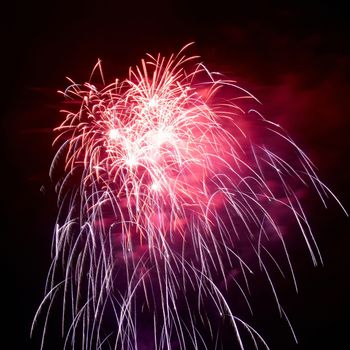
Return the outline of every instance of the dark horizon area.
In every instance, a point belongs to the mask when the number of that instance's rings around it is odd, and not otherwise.
[[[265,117],[281,124],[316,165],[320,178],[334,192],[346,209],[350,211],[349,181],[350,121],[348,97],[350,90],[350,32],[347,6],[341,2],[312,2],[305,5],[266,2],[260,3],[219,1],[206,4],[198,1],[130,2],[107,1],[83,2],[78,1],[26,2],[14,1],[3,12],[6,21],[2,22],[3,46],[2,85],[4,102],[1,121],[4,142],[2,211],[5,225],[1,231],[4,238],[5,272],[2,283],[5,291],[5,349],[40,349],[38,329],[33,340],[29,339],[30,326],[36,310],[43,297],[46,275],[50,265],[50,246],[57,210],[53,183],[49,181],[48,173],[54,150],[51,146],[54,136],[52,129],[62,121],[63,97],[56,92],[68,86],[67,76],[80,83],[87,81],[98,59],[102,60],[104,74],[107,82],[126,77],[130,66],[135,66],[148,53],[169,55],[190,42],[195,42],[187,54],[201,56],[201,60],[213,71],[218,71],[235,80],[262,102],[261,111]],[[299,288],[296,294],[291,280],[280,284],[279,295],[300,342],[296,345],[285,321],[280,320],[269,288],[254,291],[252,300],[254,312],[253,325],[265,338],[272,350],[344,349],[347,343],[350,286],[349,277],[349,255],[350,239],[349,220],[332,197],[327,203],[330,208],[325,209],[314,192],[305,201],[309,218],[324,261],[324,266],[314,267],[298,232],[295,241],[289,236],[290,251]],[[230,341],[225,336],[223,349],[231,350]],[[52,343],[50,349],[57,350]]]

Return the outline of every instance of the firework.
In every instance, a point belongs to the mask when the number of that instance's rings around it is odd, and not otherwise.
[[[311,185],[322,200],[332,194],[318,178],[309,159],[280,126],[266,119],[249,105],[257,105],[258,101],[234,82],[210,71],[194,57],[186,57],[184,49],[168,58],[148,55],[136,68],[130,69],[128,78],[105,85],[99,61],[93,71],[100,70],[102,83],[94,85],[91,81],[82,85],[73,82],[63,93],[72,107],[64,112],[66,118],[56,130],[58,135],[54,142],[57,152],[49,172],[56,185],[59,211],[52,246],[52,263],[47,279],[46,296],[39,308],[33,325],[46,308],[42,341],[43,349],[49,314],[55,302],[61,302],[62,332],[65,348],[88,349],[199,349],[214,348],[217,343],[219,319],[230,323],[235,333],[234,340],[240,350],[244,348],[244,334],[249,336],[256,348],[268,346],[258,332],[235,314],[228,295],[235,284],[249,307],[249,278],[257,268],[266,275],[281,315],[289,322],[279,301],[269,269],[269,265],[286,266],[296,286],[292,265],[287,249],[281,221],[298,226],[314,264],[322,260],[300,201],[302,189]],[[283,252],[283,262],[276,260],[268,247],[279,244]],[[152,329],[151,336],[143,330]],[[209,347],[208,338],[214,345]]]

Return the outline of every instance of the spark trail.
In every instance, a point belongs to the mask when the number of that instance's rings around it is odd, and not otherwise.
[[[52,263],[48,276],[45,297],[37,312],[33,326],[44,313],[43,349],[52,306],[60,301],[62,317],[61,329],[65,349],[213,349],[217,343],[219,318],[225,318],[231,324],[237,349],[244,349],[246,334],[257,348],[268,346],[258,332],[236,315],[228,297],[233,281],[249,307],[249,281],[256,268],[264,273],[270,285],[281,316],[288,320],[280,303],[269,269],[270,265],[286,267],[296,284],[281,224],[282,219],[298,226],[314,264],[322,260],[300,201],[300,190],[308,186],[315,189],[322,201],[333,194],[318,178],[309,159],[280,126],[266,119],[254,109],[245,107],[251,103],[255,105],[259,102],[234,82],[210,71],[194,57],[184,55],[185,48],[168,58],[148,55],[139,66],[130,69],[127,79],[106,85],[103,80],[101,64],[97,62],[94,71],[100,70],[103,83],[100,87],[89,82],[81,85],[73,82],[62,94],[72,103],[72,109],[64,111],[65,119],[56,130],[58,135],[54,142],[57,151],[50,170],[51,177],[56,183],[59,211],[52,246]],[[284,262],[278,262],[268,248],[277,241],[283,252]],[[153,332],[146,335],[143,341],[143,330],[148,326]]]

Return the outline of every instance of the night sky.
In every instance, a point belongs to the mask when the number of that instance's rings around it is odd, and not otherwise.
[[[280,123],[306,152],[317,166],[321,178],[350,211],[349,185],[350,117],[349,106],[350,50],[348,13],[340,1],[311,3],[298,6],[285,3],[218,1],[142,1],[106,1],[62,1],[11,1],[7,9],[3,8],[1,55],[4,60],[1,70],[2,100],[1,124],[3,147],[2,174],[2,250],[5,260],[2,281],[5,331],[1,341],[9,344],[2,349],[39,349],[39,339],[29,340],[31,320],[43,296],[45,279],[50,262],[50,246],[56,212],[55,194],[47,173],[54,152],[51,146],[53,135],[51,130],[61,122],[62,97],[56,91],[67,86],[67,75],[78,82],[86,81],[95,63],[101,58],[106,78],[125,77],[129,66],[137,64],[146,52],[169,54],[178,50],[188,42],[195,42],[189,53],[199,55],[209,68],[236,80],[263,102],[261,110],[266,117]],[[334,201],[330,200],[328,210],[323,209],[315,195],[307,200],[307,210],[325,265],[314,268],[305,246],[299,240],[290,247],[300,291],[295,293],[291,282],[282,284],[279,291],[282,302],[294,326],[300,344],[296,346],[284,322],[280,320],[269,290],[255,292],[253,305],[255,313],[253,325],[265,338],[273,350],[344,349],[348,347],[350,291],[349,275],[350,267],[349,259],[350,239],[349,220]],[[231,349],[229,340],[223,340],[225,349]]]

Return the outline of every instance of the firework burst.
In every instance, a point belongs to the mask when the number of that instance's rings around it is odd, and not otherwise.
[[[187,57],[182,51],[167,58],[149,55],[136,68],[130,69],[128,78],[108,85],[104,84],[100,61],[93,71],[100,70],[103,86],[94,85],[90,82],[80,85],[73,82],[63,93],[73,106],[70,111],[63,111],[66,120],[56,129],[58,135],[54,142],[58,150],[52,164],[50,173],[57,186],[59,212],[52,245],[52,264],[47,278],[46,295],[32,323],[46,310],[42,343],[43,348],[49,313],[55,300],[62,302],[62,333],[65,348],[88,349],[213,349],[217,343],[219,318],[225,318],[233,327],[237,348],[244,349],[243,333],[249,335],[256,347],[268,347],[261,336],[249,325],[235,314],[227,296],[234,282],[249,306],[249,277],[257,267],[266,275],[281,315],[288,320],[279,301],[268,267],[272,263],[278,267],[285,264],[296,284],[281,225],[281,217],[297,225],[309,251],[314,264],[322,260],[300,201],[300,190],[306,186],[312,186],[322,200],[332,194],[318,178],[309,159],[279,125],[267,120],[254,109],[245,107],[259,102],[234,82],[210,71],[194,57]],[[268,248],[271,242],[278,242],[284,253],[284,263],[278,262]],[[142,332],[149,324],[152,331],[145,346]],[[208,335],[214,346],[208,345]]]

